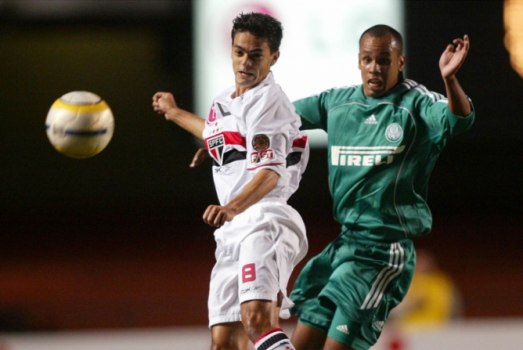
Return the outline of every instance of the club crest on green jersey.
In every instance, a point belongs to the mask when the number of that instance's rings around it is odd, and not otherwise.
[[[403,136],[403,130],[401,126],[397,123],[393,123],[388,126],[385,132],[385,136],[388,141],[393,143],[397,142],[401,140]]]

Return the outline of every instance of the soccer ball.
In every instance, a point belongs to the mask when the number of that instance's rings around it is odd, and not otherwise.
[[[86,158],[91,157],[101,152],[108,144],[113,136],[114,128],[114,118],[111,110],[107,103],[99,96],[93,93],[86,91],[72,91],[62,96],[53,103],[47,115],[46,122],[46,131],[50,142],[56,150],[65,155],[74,158]]]

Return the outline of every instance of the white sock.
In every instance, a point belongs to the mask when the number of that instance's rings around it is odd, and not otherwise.
[[[281,328],[274,328],[262,334],[254,343],[255,350],[295,350],[295,348]]]

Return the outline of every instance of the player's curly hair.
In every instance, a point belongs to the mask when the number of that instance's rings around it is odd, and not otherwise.
[[[283,29],[281,23],[277,20],[269,15],[265,14],[252,12],[246,14],[242,13],[233,20],[233,26],[231,34],[232,40],[234,42],[235,35],[239,32],[248,32],[260,39],[266,39],[271,52],[272,53],[278,51],[280,46],[283,35]]]
[[[391,27],[383,24],[379,24],[372,27],[366,30],[361,34],[359,42],[361,44],[362,37],[368,34],[372,37],[376,38],[380,38],[390,34],[394,39],[397,43],[400,54],[404,53],[403,52],[403,40],[402,36],[398,31]]]

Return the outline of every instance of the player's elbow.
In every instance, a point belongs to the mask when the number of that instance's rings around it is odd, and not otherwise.
[[[278,183],[280,176],[280,174],[273,170],[269,169],[266,170],[268,172],[267,176],[267,180],[269,184],[270,184],[274,187],[276,187]]]

